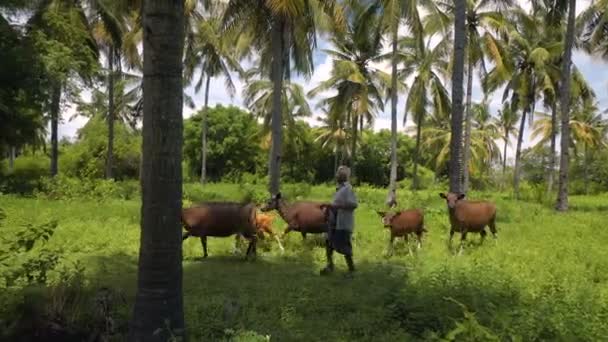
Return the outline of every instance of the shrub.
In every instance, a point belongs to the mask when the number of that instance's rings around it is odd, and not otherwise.
[[[108,141],[107,126],[104,119],[100,117],[93,117],[78,131],[78,140],[73,144],[66,146],[60,155],[59,163],[61,172],[70,177],[89,178],[104,178]],[[115,121],[113,167],[113,176],[117,179],[130,179],[137,178],[139,174],[141,147],[141,137],[128,129],[123,122]]]
[[[0,172],[0,193],[13,193],[23,195],[31,195],[41,186],[40,178],[46,175],[48,175],[49,171],[50,160],[46,156],[40,155],[22,155],[15,159],[14,169],[11,173],[7,170]]]
[[[122,199],[127,200],[135,198],[139,191],[139,184],[135,181],[119,181],[100,179],[83,179],[71,178],[64,175],[58,175],[52,178],[43,178],[36,194],[41,197],[52,199],[67,199],[86,198],[102,200],[111,199]]]

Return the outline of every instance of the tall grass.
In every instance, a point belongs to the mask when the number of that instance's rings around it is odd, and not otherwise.
[[[325,260],[320,237],[309,236],[305,242],[299,234],[289,234],[285,241],[286,252],[282,254],[274,242],[267,239],[260,244],[257,262],[244,262],[241,255],[233,255],[234,238],[209,238],[209,259],[203,260],[200,242],[194,239],[185,240],[183,251],[185,309],[189,335],[196,341],[228,340],[241,341],[300,341],[490,340],[510,340],[599,341],[608,336],[608,272],[608,218],[605,214],[606,195],[572,198],[572,212],[557,215],[549,206],[532,202],[515,202],[507,194],[473,192],[469,197],[495,200],[498,208],[498,243],[488,240],[480,246],[478,235],[469,234],[469,242],[462,256],[456,256],[447,245],[449,224],[445,204],[436,191],[399,191],[400,207],[423,207],[428,232],[421,250],[409,257],[403,242],[397,243],[395,256],[384,258],[389,234],[381,225],[375,210],[383,208],[386,190],[361,187],[355,189],[361,205],[356,211],[356,227],[353,244],[357,275],[351,281],[340,276],[346,267],[340,255],[335,256],[339,272],[327,279],[317,275]],[[84,267],[82,271],[86,286],[112,288],[124,293],[127,301],[116,308],[115,321],[126,322],[134,296],[137,254],[139,246],[139,202],[132,195],[129,200],[117,198],[75,200],[1,196],[0,204],[7,216],[0,235],[6,240],[24,224],[41,224],[54,220],[59,222],[54,234],[46,244],[48,248],[62,247],[63,255],[59,266],[69,267],[77,262]],[[209,184],[202,188],[196,184],[185,184],[184,190],[185,203],[209,200],[239,200],[248,197],[261,202],[267,195],[262,185]],[[327,201],[334,191],[331,186],[286,185],[283,191],[288,200],[297,198]],[[49,276],[48,285],[61,282],[61,272],[53,272]],[[277,218],[274,229],[282,232],[286,224]]]

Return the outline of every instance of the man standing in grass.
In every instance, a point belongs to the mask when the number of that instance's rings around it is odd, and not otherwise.
[[[327,275],[334,271],[333,252],[335,250],[344,255],[349,271],[347,275],[351,278],[355,270],[352,255],[351,237],[354,229],[354,211],[358,206],[356,198],[351,185],[348,181],[350,176],[350,169],[345,166],[340,166],[336,173],[336,178],[338,185],[334,196],[333,203],[324,205],[328,213],[328,218],[329,228],[326,241],[326,246],[327,266],[319,272],[322,275]]]

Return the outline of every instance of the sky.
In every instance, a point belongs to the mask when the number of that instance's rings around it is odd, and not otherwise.
[[[574,50],[573,55],[573,61],[583,74],[596,93],[600,109],[608,109],[608,84],[607,71],[608,63],[597,58],[589,56],[582,52]],[[315,69],[309,80],[299,76],[292,77],[292,81],[299,83],[308,91],[316,87],[323,81],[328,78],[331,72],[332,60],[322,49],[331,48],[330,43],[323,39],[319,39],[317,49],[314,54]],[[216,104],[240,106],[244,108],[242,94],[244,84],[237,76],[233,78],[238,93],[232,98],[224,88],[224,80],[220,78],[215,78],[211,80],[209,99],[210,107]],[[76,118],[71,121],[67,120],[75,113],[75,108],[72,106],[63,113],[63,120],[59,128],[61,137],[74,138],[78,129],[84,125],[88,119],[81,117]],[[188,118],[195,112],[202,108],[204,101],[204,88],[196,94],[193,87],[188,87],[185,92],[192,96],[196,105],[195,111],[185,106],[183,113],[184,118]],[[374,123],[374,130],[390,129],[390,104],[386,104],[384,112],[379,112]],[[406,128],[413,125],[410,119],[404,128],[402,124],[406,94],[400,93],[398,104],[398,131],[405,133]],[[321,115],[320,109],[315,108],[317,101],[327,95],[327,92],[309,101],[315,117],[305,119],[312,125],[318,125],[317,116]],[[492,115],[496,115],[499,108],[501,108],[502,90],[498,90],[490,99],[490,108]],[[481,101],[483,95],[479,80],[475,75],[474,79],[472,96],[474,101]],[[589,6],[591,0],[577,0],[577,14]],[[390,74],[390,65],[386,63],[372,65]],[[524,148],[531,146],[535,142],[530,140],[527,133],[524,139]],[[518,0],[524,8],[529,8],[528,1]],[[515,143],[508,153],[509,158],[513,157]],[[91,95],[87,92],[82,92],[85,99]],[[451,87],[447,84],[448,92]],[[384,50],[389,51],[386,45]],[[526,128],[529,134],[530,129]]]

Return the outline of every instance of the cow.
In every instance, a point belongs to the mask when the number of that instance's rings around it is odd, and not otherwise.
[[[409,254],[412,255],[412,253],[408,239],[409,234],[415,234],[417,238],[417,249],[421,249],[421,242],[423,233],[427,231],[424,226],[424,212],[420,209],[409,209],[396,212],[390,212],[376,211],[381,218],[382,223],[384,227],[390,229],[390,237],[387,256],[392,256],[394,249],[394,239],[397,237],[403,237],[407,245]]]
[[[277,210],[282,219],[287,223],[287,227],[282,236],[282,238],[291,231],[297,231],[301,233],[303,240],[308,233],[315,234],[327,233],[328,226],[323,208],[322,210],[323,203],[308,201],[300,201],[289,204],[283,199],[281,193],[279,193],[269,199],[265,206],[259,209],[263,212],[267,212],[273,210]]]
[[[182,242],[191,236],[200,238],[203,248],[204,258],[208,258],[207,245],[207,237],[227,237],[236,234],[237,240],[241,235],[250,241],[245,258],[248,258],[251,254],[254,258],[256,254],[257,226],[256,217],[257,210],[255,205],[250,203],[224,202],[205,202],[189,208],[183,209],[181,218],[183,226],[187,232],[182,236]]]
[[[485,226],[488,226],[495,240],[497,239],[496,220],[496,207],[494,203],[487,201],[472,201],[464,200],[465,194],[447,193],[439,193],[440,197],[446,200],[451,225],[449,243],[451,244],[454,233],[458,230],[461,234],[461,240],[459,254],[462,253],[464,243],[468,232],[480,233],[482,244],[486,236]]]

